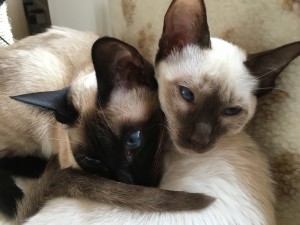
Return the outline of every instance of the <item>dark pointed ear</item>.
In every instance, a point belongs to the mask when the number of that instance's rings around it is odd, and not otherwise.
[[[266,94],[272,90],[275,85],[275,81],[277,77],[287,66],[293,59],[300,55],[300,42],[293,42],[295,43],[288,44],[275,49],[270,50],[254,54],[249,55],[247,61],[243,63],[250,71],[259,81],[259,87],[256,93],[257,96],[259,97]]]
[[[157,62],[168,56],[172,50],[177,49],[179,50],[189,44],[198,44],[202,48],[210,48],[210,36],[206,13],[205,5],[203,0],[173,0],[166,13],[164,20],[164,25],[162,34],[161,38],[159,42],[159,50],[156,56],[156,62]]]
[[[92,47],[92,58],[96,74],[98,87],[98,98],[102,104],[105,104],[109,99],[111,93],[115,88],[128,89],[142,85],[148,86],[149,88],[156,89],[157,85],[154,75],[154,69],[152,65],[144,59],[134,47],[126,43],[116,39],[107,37],[104,37],[97,40]]]
[[[56,91],[40,92],[34,93],[15,96],[11,96],[12,99],[28,104],[40,107],[54,112],[56,120],[62,123],[67,124],[73,123],[78,117],[78,112],[68,100],[68,97],[69,87]]]

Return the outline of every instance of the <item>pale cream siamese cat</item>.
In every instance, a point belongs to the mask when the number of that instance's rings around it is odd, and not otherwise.
[[[144,59],[135,48],[117,39],[105,37],[98,40],[98,35],[64,28],[54,28],[44,33],[24,39],[0,51],[0,157],[35,155],[47,157],[57,153],[61,168],[74,167],[98,175],[90,178],[95,184],[89,192],[85,192],[87,198],[147,211],[166,211],[199,209],[210,204],[211,198],[204,195],[161,190],[154,188],[144,189],[140,186],[127,185],[106,179],[107,178],[132,184],[153,185],[153,170],[161,137],[163,118],[157,96],[157,84],[155,79],[153,66]],[[6,175],[0,174],[6,180],[0,184],[0,207],[9,215],[13,215],[15,208],[15,197],[22,198],[22,193]],[[70,177],[80,184],[74,188],[66,183],[59,191],[51,186],[51,193],[47,192],[48,196],[67,196],[76,197],[76,187],[80,190],[91,184],[85,182],[88,176],[76,170],[69,169],[70,173],[61,173],[60,179],[65,181]],[[33,193],[39,193],[39,183],[32,186]],[[43,201],[31,205],[39,207],[47,199],[44,195]],[[14,191],[18,192],[12,197],[8,196]],[[177,198],[184,200],[179,205]]]
[[[28,220],[27,225],[56,224],[118,224],[181,225],[185,224],[206,225],[276,225],[273,205],[275,200],[273,192],[272,181],[267,160],[252,139],[243,131],[245,126],[254,114],[258,97],[267,93],[273,88],[275,79],[288,64],[292,60],[300,54],[300,42],[290,44],[271,50],[255,54],[248,54],[237,46],[222,40],[210,37],[205,8],[203,1],[197,0],[174,0],[166,13],[163,31],[156,60],[156,76],[159,86],[159,99],[167,120],[167,124],[171,140],[165,154],[163,174],[160,187],[164,189],[203,193],[216,198],[212,205],[201,211],[168,213],[142,213],[132,210],[125,210],[114,206],[71,199],[53,199],[42,209],[40,213]]]

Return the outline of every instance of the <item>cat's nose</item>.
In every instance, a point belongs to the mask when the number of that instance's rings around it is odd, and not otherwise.
[[[199,146],[202,147],[206,147],[209,143],[209,138],[207,137],[199,137],[198,135],[194,135],[192,136],[191,136],[190,140],[193,145],[197,147]]]
[[[195,125],[194,131],[191,137],[190,136],[190,140],[194,145],[206,147],[209,144],[211,136],[212,131],[212,127],[209,123],[201,122],[200,122]]]

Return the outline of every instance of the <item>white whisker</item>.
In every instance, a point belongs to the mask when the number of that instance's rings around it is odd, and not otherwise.
[[[261,79],[263,77],[268,75],[273,72],[277,70],[286,64],[287,63],[284,63],[279,66],[275,68],[270,71],[269,71],[266,73],[258,77],[257,79]]]
[[[59,141],[68,142],[72,143],[77,144],[83,147],[87,147],[88,146],[84,143],[79,142],[75,141],[68,140],[56,138],[48,138],[48,140],[54,140]]]
[[[263,88],[257,88],[254,90],[267,90],[272,89],[281,91],[285,92],[289,92],[287,91],[286,90],[274,87],[265,87]]]
[[[159,140],[158,145],[157,151],[154,158],[154,163],[153,163],[155,171],[158,167],[161,159],[161,154],[162,156],[164,142],[163,137],[164,139],[165,126],[162,126],[161,125],[162,129]]]
[[[102,114],[105,121],[107,125],[110,129],[111,131],[112,129],[112,128],[108,122],[107,118],[106,117],[100,102],[98,98],[97,97],[97,101],[100,108],[101,114]]]

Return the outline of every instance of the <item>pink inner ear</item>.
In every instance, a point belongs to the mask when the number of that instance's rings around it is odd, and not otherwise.
[[[194,19],[198,19],[196,18],[192,18],[194,17],[193,14],[194,8],[192,11],[189,5],[181,5],[183,6],[177,5],[176,4],[173,6],[174,8],[170,13],[166,15],[166,22],[168,23],[166,26],[167,29],[166,32],[176,32],[181,31],[192,30],[193,26],[192,27],[193,21]],[[169,29],[173,29],[171,31],[167,30]]]
[[[268,93],[275,85],[275,81],[278,76],[288,65],[291,61],[300,55],[300,41],[296,42],[281,46],[281,47],[266,51],[254,54],[248,55],[248,58],[246,62],[244,62],[245,65],[250,71],[259,81],[259,87],[261,88],[256,93],[257,96],[261,96]]]
[[[122,51],[118,52],[114,58],[114,60],[113,65],[119,67],[117,68],[121,68],[125,69],[130,64],[131,64],[137,67],[137,68],[141,68],[142,67],[142,63],[140,58],[139,57],[135,57],[131,52],[126,49],[123,50],[125,51]]]
[[[206,15],[205,6],[203,0],[173,0],[165,16],[164,23],[164,27],[162,36],[160,40],[159,49],[157,56],[156,61],[158,61],[168,56],[172,50],[177,49],[179,50],[189,44],[196,44],[203,48],[210,48],[210,38]]]
[[[180,5],[180,1],[174,3],[174,4],[170,10],[166,15],[165,22],[165,29],[164,33],[167,37],[171,38],[173,43],[176,47],[181,48],[188,44],[190,42],[192,42],[195,37],[195,30],[197,30],[196,25],[197,17],[195,11],[200,11],[199,6],[194,4],[189,4],[189,2],[185,2],[183,1]]]
[[[132,56],[131,52],[126,49],[125,49],[122,51],[117,52],[116,56],[115,54],[113,65],[125,66],[124,64],[125,64],[132,60],[133,57]]]

